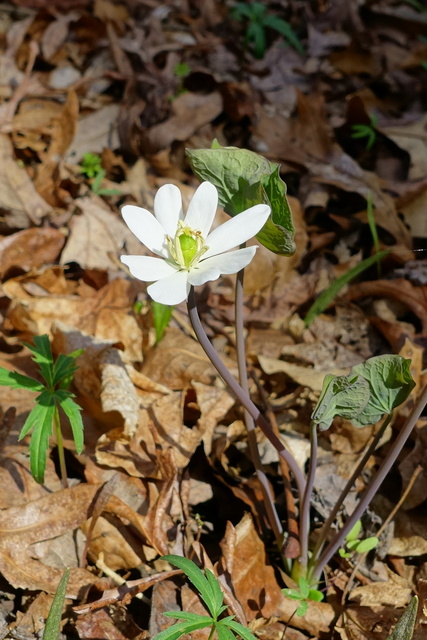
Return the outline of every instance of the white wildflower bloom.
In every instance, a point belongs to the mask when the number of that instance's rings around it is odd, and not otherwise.
[[[146,290],[155,301],[168,305],[174,305],[186,300],[191,285],[200,285],[217,278],[223,274],[233,274],[247,266],[255,254],[256,247],[250,247],[228,252],[257,234],[266,222],[270,213],[270,206],[263,204],[256,205],[234,217],[210,232],[218,204],[218,190],[209,182],[204,182],[197,189],[191,201],[186,215],[183,214],[181,193],[177,186],[168,183],[159,189],[154,200],[154,217],[148,210],[132,205],[123,206],[122,214],[127,226],[142,243],[158,257],[140,256],[121,256],[121,261],[127,265],[133,276],[145,282],[154,282]]]

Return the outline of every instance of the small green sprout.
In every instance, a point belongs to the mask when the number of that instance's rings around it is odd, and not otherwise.
[[[80,173],[86,176],[88,179],[93,180],[91,187],[94,194],[101,196],[120,195],[121,191],[117,189],[106,189],[102,188],[102,183],[107,172],[102,167],[102,162],[101,157],[97,154],[89,153],[85,153],[80,166]]]
[[[245,627],[233,619],[235,615],[221,617],[227,608],[223,603],[224,595],[218,580],[211,571],[207,569],[203,572],[196,564],[189,559],[174,555],[168,555],[162,558],[182,570],[198,592],[210,615],[205,615],[189,612],[170,611],[164,613],[165,616],[181,620],[160,632],[153,640],[177,640],[186,634],[190,634],[198,629],[210,628],[209,638],[213,637],[215,632],[219,640],[235,640],[236,635],[244,640],[256,640],[255,636]]]
[[[101,158],[99,154],[89,153],[84,153],[80,166],[80,173],[91,179],[95,177],[99,174],[102,169],[102,163]]]
[[[269,13],[266,6],[260,2],[247,3],[239,2],[234,5],[231,12],[232,17],[239,22],[245,19],[248,21],[245,40],[245,45],[250,44],[253,48],[255,56],[260,59],[264,57],[267,45],[266,30],[268,28],[272,29],[281,34],[294,49],[300,54],[304,54],[304,49],[298,37],[288,22],[273,14]]]
[[[298,583],[298,589],[285,588],[282,591],[286,597],[299,601],[299,603],[295,613],[299,617],[303,617],[308,608],[309,601],[321,602],[324,598],[324,594],[316,588],[311,588],[306,578],[300,576]]]
[[[7,386],[16,389],[25,389],[39,393],[36,399],[36,404],[28,416],[18,437],[21,441],[31,430],[30,453],[30,464],[31,472],[36,482],[43,484],[48,446],[53,427],[55,431],[63,486],[67,487],[67,477],[63,443],[59,413],[59,407],[69,420],[71,426],[77,453],[81,453],[83,446],[83,425],[81,415],[81,409],[73,400],[74,395],[68,390],[76,370],[75,360],[83,351],[77,350],[67,355],[61,353],[54,362],[48,335],[34,336],[34,345],[25,344],[34,354],[33,360],[37,363],[40,375],[44,379],[44,383],[25,375],[0,367],[0,385]]]
[[[369,124],[360,124],[352,125],[352,132],[351,137],[354,139],[360,139],[365,138],[367,139],[365,148],[368,150],[372,149],[377,139],[377,135],[376,126],[378,121],[378,117],[374,114],[371,114]]]
[[[63,611],[70,571],[68,567],[64,572],[62,577],[58,585],[46,622],[42,640],[56,640],[60,637],[62,613]]]
[[[343,558],[347,558],[356,553],[360,554],[368,552],[375,548],[378,544],[379,541],[377,537],[370,537],[363,540],[358,539],[362,526],[361,520],[358,520],[345,538],[345,548],[339,549],[339,555]]]

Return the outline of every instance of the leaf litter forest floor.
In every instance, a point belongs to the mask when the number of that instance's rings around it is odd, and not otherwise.
[[[264,57],[258,60],[245,42],[246,23],[233,19],[231,1],[17,0],[0,4],[0,323],[0,365],[32,376],[36,371],[23,342],[47,332],[56,354],[84,348],[72,387],[85,419],[85,450],[77,457],[69,432],[64,429],[70,488],[61,489],[56,448],[53,441],[43,486],[30,477],[27,439],[18,443],[18,434],[34,402],[34,393],[1,388],[0,545],[0,636],[24,640],[41,636],[54,591],[66,566],[71,568],[63,631],[66,638],[125,640],[151,638],[167,624],[162,612],[175,609],[205,612],[193,590],[158,557],[167,553],[189,555],[226,577],[234,598],[231,610],[262,639],[385,639],[414,592],[427,598],[427,423],[422,418],[364,518],[365,535],[374,535],[397,505],[397,511],[384,528],[378,548],[360,563],[336,557],[328,568],[326,601],[311,604],[304,618],[292,617],[296,603],[283,597],[284,580],[249,455],[241,409],[226,390],[192,335],[184,304],[176,308],[163,340],[155,347],[151,309],[144,284],[129,277],[118,258],[145,251],[121,221],[120,206],[133,202],[151,209],[156,189],[169,181],[179,186],[187,203],[198,183],[185,160],[185,148],[208,148],[216,137],[221,144],[249,148],[280,164],[296,226],[296,254],[286,259],[260,248],[247,271],[245,309],[252,396],[277,427],[301,465],[307,464],[309,419],[326,373],[339,373],[369,357],[388,352],[410,357],[417,389],[424,385],[424,349],[427,333],[427,214],[427,13],[422,3],[394,0],[267,2],[266,11],[289,22],[305,50],[298,53],[270,28]],[[338,419],[322,436],[312,509],[313,525],[323,522],[374,428],[357,429]],[[233,278],[227,277],[197,289],[200,311],[211,340],[231,371],[236,372],[233,330]],[[307,330],[302,319],[319,292],[375,251],[367,216],[367,200],[372,200],[380,247],[391,249],[387,258],[346,287]],[[346,519],[414,403],[410,399],[399,411],[339,517]],[[285,523],[283,483],[275,449],[258,433],[261,456]],[[105,175],[98,185],[80,172],[85,153],[99,153]],[[414,639],[425,638],[427,621],[421,605]],[[355,138],[353,125],[366,125],[374,139]]]

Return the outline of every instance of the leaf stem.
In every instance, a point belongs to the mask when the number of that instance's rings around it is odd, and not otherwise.
[[[313,490],[315,478],[315,474],[317,465],[318,449],[317,424],[313,421],[310,422],[310,455],[309,466],[305,490],[300,505],[300,537],[301,553],[300,562],[302,566],[306,567],[308,562],[308,551],[310,524],[310,514],[311,498]]]
[[[189,318],[196,336],[209,359],[233,394],[248,412],[266,436],[277,450],[280,456],[285,459],[294,476],[298,491],[300,496],[304,495],[305,483],[305,478],[295,459],[284,447],[279,438],[275,435],[267,421],[253,402],[243,391],[238,383],[228,370],[211,344],[204,330],[199,317],[197,309],[195,296],[193,287],[191,287],[188,296],[188,308]]]
[[[54,423],[57,446],[59,459],[61,478],[62,485],[64,489],[68,489],[68,482],[64,451],[63,441],[58,408],[55,404],[54,411]]]
[[[341,506],[349,493],[351,488],[359,476],[371,456],[375,450],[384,433],[392,418],[391,413],[384,421],[372,441],[359,461],[357,465],[340,494],[327,519],[324,523],[319,533],[312,557],[312,562],[315,563],[326,541],[332,525]]]
[[[271,528],[275,537],[278,548],[282,551],[283,541],[283,530],[274,502],[274,496],[263,468],[258,449],[254,420],[246,408],[244,410],[244,417],[248,435],[248,440],[250,453],[260,485],[264,501],[264,505]],[[244,339],[243,296],[244,268],[237,273],[235,295],[235,327],[237,359],[240,386],[245,394],[249,397],[249,388],[247,372],[245,340]]]
[[[359,503],[353,513],[347,520],[342,529],[335,535],[318,560],[312,574],[313,580],[319,580],[322,572],[325,566],[343,543],[345,537],[367,508],[380,487],[386,476],[395,462],[405,443],[411,433],[427,402],[427,385],[426,385],[414,406],[411,413],[379,469],[367,488]]]

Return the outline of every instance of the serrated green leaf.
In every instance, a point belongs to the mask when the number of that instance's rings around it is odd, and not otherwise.
[[[412,640],[413,635],[417,619],[418,601],[418,597],[414,596],[405,611],[396,625],[392,633],[388,636],[387,640]]]
[[[153,300],[151,303],[152,314],[156,337],[156,344],[161,340],[167,327],[168,327],[174,310],[174,306],[170,306],[159,303]]]
[[[234,620],[227,621],[227,626],[239,636],[244,640],[256,640],[256,636],[246,627]]]
[[[188,559],[180,556],[172,555],[167,555],[163,557],[163,559],[182,570],[190,581],[196,588],[212,616],[215,617],[215,595],[213,592],[210,584],[202,571],[195,563]]]
[[[213,603],[214,609],[213,616],[217,619],[222,611],[223,610],[222,604],[223,606],[224,595],[218,580],[210,570],[206,568],[205,575],[207,580],[210,585],[213,597]]]
[[[183,622],[178,623],[171,626],[157,634],[153,640],[177,640],[183,635],[206,627],[207,626],[205,622],[196,622],[192,623],[183,621]]]
[[[51,605],[49,613],[47,618],[43,635],[43,640],[57,640],[59,636],[60,632],[61,621],[67,586],[69,578],[70,569],[68,567],[64,572],[56,590],[54,598]]]
[[[65,389],[71,384],[74,374],[77,369],[74,358],[69,355],[59,354],[53,366],[53,375],[52,379],[53,385],[61,385],[61,388]]]
[[[228,628],[226,624],[222,624],[222,620],[216,624],[216,628],[217,636],[218,640],[235,640],[235,636],[232,631]]]
[[[84,445],[84,427],[81,414],[82,408],[72,400],[70,393],[64,390],[57,390],[55,393],[55,397],[59,405],[67,417],[70,423],[72,429],[73,437],[77,453],[81,453]]]
[[[294,229],[290,210],[286,197],[286,187],[279,175],[279,165],[269,161],[256,153],[245,149],[240,149],[233,147],[220,147],[215,140],[211,149],[185,150],[194,173],[202,180],[208,180],[218,189],[219,203],[229,215],[234,216],[253,205],[261,203],[268,204],[271,208],[271,216],[257,236],[258,240],[272,252],[282,255],[291,255],[296,249],[293,241]]]
[[[167,617],[185,620],[189,622],[200,622],[204,621],[208,624],[215,623],[212,617],[201,615],[196,613],[179,611],[169,611],[162,614]]]
[[[37,399],[37,403],[30,413],[23,427],[19,436],[20,441],[29,431],[33,429],[29,448],[30,454],[30,466],[32,475],[37,482],[42,484],[44,480],[44,475],[46,464],[46,457],[49,444],[49,438],[52,433],[52,427],[55,408],[55,403],[53,394],[46,389]]]
[[[382,259],[391,251],[385,250],[380,252],[379,252],[362,261],[343,275],[333,281],[328,288],[319,295],[307,313],[304,319],[305,325],[308,327],[315,319],[319,314],[323,312],[334,299],[345,285],[349,283],[355,278],[368,268]]]
[[[45,388],[43,384],[36,380],[32,378],[14,371],[10,371],[4,368],[0,367],[0,386],[9,386],[12,388],[17,389],[21,388],[36,392],[41,392]]]
[[[33,337],[34,345],[24,343],[27,347],[34,355],[33,359],[38,365],[41,373],[49,388],[52,388],[53,370],[53,357],[49,337],[45,334]]]

